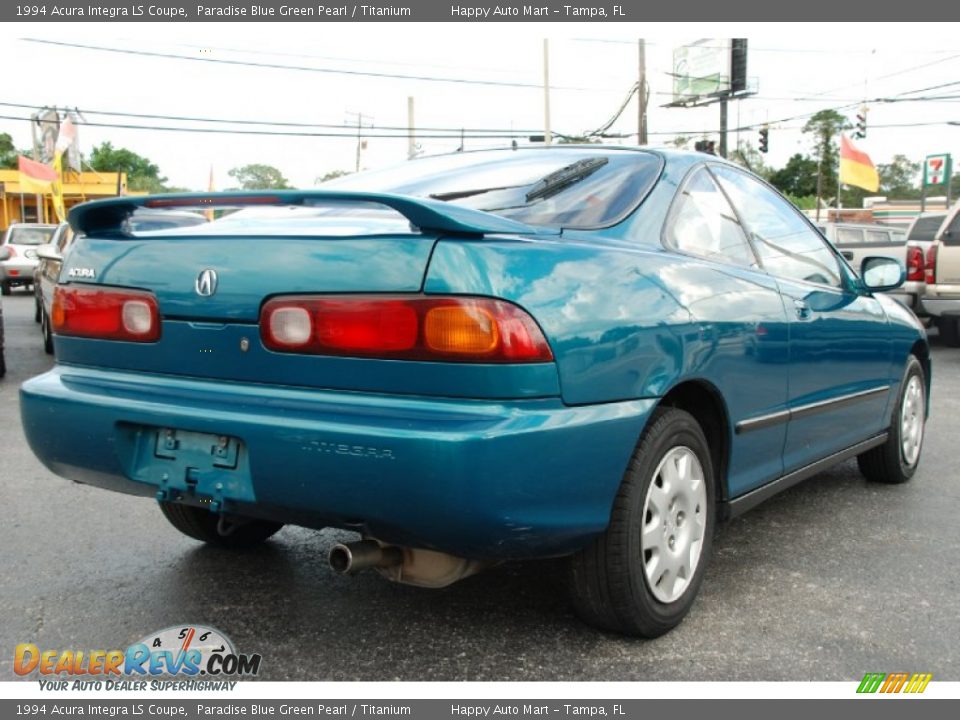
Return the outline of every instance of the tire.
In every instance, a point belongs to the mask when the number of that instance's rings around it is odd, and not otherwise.
[[[246,549],[261,544],[284,526],[280,523],[244,518],[228,525],[229,530],[228,534],[221,534],[218,529],[221,516],[210,512],[206,509],[177,503],[160,502],[160,508],[164,516],[180,532],[194,539],[223,548],[234,549]]]
[[[54,355],[54,348],[49,318],[46,313],[42,313],[41,324],[41,330],[44,350],[47,355]]]
[[[960,320],[954,317],[944,317],[937,318],[936,323],[941,341],[944,344],[951,347],[960,347]]]
[[[2,347],[0,347],[0,378],[4,377],[6,373],[6,366],[5,361],[4,352]]]
[[[42,306],[39,300],[35,298],[35,309],[34,320],[37,324],[41,322],[42,312]]]
[[[12,290],[10,284],[6,282],[0,282],[0,293],[4,296],[11,296]]]
[[[920,459],[926,418],[926,381],[923,369],[916,356],[910,355],[907,364],[896,405],[893,412],[886,442],[858,456],[858,466],[865,478],[870,481],[891,484],[905,483],[914,475]],[[906,429],[908,435],[905,442],[904,433]]]
[[[650,638],[664,634],[682,621],[695,600],[710,556],[716,515],[715,482],[708,443],[698,422],[686,411],[665,407],[655,411],[634,452],[616,498],[607,530],[570,559],[569,578],[572,602],[581,619],[601,629]]]

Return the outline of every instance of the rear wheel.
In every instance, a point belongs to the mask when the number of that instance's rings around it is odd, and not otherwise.
[[[616,499],[607,531],[570,560],[570,583],[574,607],[585,621],[603,629],[651,638],[664,634],[682,621],[696,597],[710,555],[715,519],[715,485],[708,444],[699,423],[687,412],[673,408],[657,409],[633,456]]]
[[[35,311],[34,320],[37,324],[41,322],[42,310],[42,305],[39,298],[35,298]]]
[[[913,476],[919,463],[924,434],[926,414],[926,392],[925,377],[922,366],[915,356],[911,355],[908,360],[897,403],[894,410],[886,442],[858,456],[858,465],[863,475],[870,481],[897,484],[906,482]]]
[[[12,290],[10,284],[5,281],[0,282],[0,292],[3,296],[7,296],[11,295]]]
[[[936,323],[941,341],[946,345],[953,347],[960,347],[960,320],[954,317],[943,316],[936,319]]]
[[[160,508],[164,516],[177,530],[190,537],[212,545],[232,549],[246,549],[262,543],[282,528],[282,524],[262,520],[243,518],[236,518],[229,520],[223,516],[209,512],[205,509],[176,503],[160,502]]]

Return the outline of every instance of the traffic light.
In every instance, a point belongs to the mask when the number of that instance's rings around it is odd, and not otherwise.
[[[865,138],[867,134],[867,107],[862,107],[860,112],[856,115],[856,120],[857,118],[855,137],[859,139]]]
[[[759,151],[762,153],[767,153],[769,141],[768,142],[769,129],[765,126],[759,130]]]

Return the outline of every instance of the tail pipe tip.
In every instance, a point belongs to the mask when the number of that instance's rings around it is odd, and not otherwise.
[[[335,545],[330,551],[328,558],[329,565],[336,572],[340,574],[353,574],[369,568],[385,568],[400,565],[403,561],[403,553],[400,548],[389,546],[384,547],[372,540],[363,540],[357,542]]]

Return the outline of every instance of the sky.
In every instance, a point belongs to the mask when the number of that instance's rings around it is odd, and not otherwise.
[[[361,168],[377,168],[405,162],[409,145],[404,131],[395,138],[373,137],[407,125],[408,98],[413,97],[416,126],[452,130],[446,138],[419,137],[420,154],[452,152],[461,144],[457,128],[515,131],[524,136],[544,129],[544,39],[548,39],[551,129],[577,135],[600,127],[615,114],[638,76],[637,38],[646,38],[650,145],[662,145],[680,133],[696,137],[719,128],[719,106],[686,109],[670,108],[673,49],[702,38],[748,37],[748,77],[757,94],[729,105],[729,127],[770,123],[768,164],[781,167],[792,154],[811,150],[811,138],[800,131],[807,114],[834,107],[853,119],[863,99],[956,96],[950,99],[869,104],[867,138],[857,143],[878,164],[899,153],[919,162],[927,154],[960,151],[960,124],[960,57],[956,24],[599,23],[302,23],[9,23],[0,28],[0,47],[24,69],[5,78],[0,103],[0,131],[11,134],[18,148],[30,145],[29,114],[44,106],[78,108],[86,122],[279,132],[323,132],[349,135],[335,138],[109,128],[80,123],[81,153],[104,141],[135,151],[158,164],[171,185],[206,190],[212,167],[217,190],[236,184],[227,171],[253,162],[274,165],[297,187],[312,187],[325,172],[355,169],[357,112],[363,115]],[[225,120],[328,125],[332,127],[276,126],[106,116],[103,111]],[[636,133],[638,110],[634,97],[610,132]],[[731,149],[740,141],[758,145],[756,128],[728,136]],[[466,149],[506,145],[508,140],[465,138]],[[636,135],[612,142],[635,145]]]

